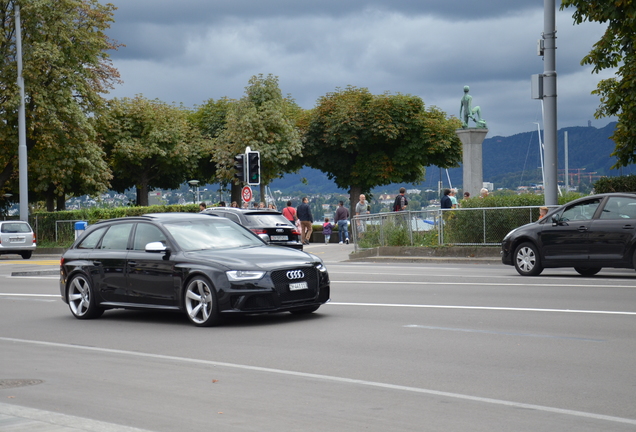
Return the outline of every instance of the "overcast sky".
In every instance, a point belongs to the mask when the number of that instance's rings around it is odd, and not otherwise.
[[[489,0],[482,2],[462,0],[318,0],[107,0],[117,6],[114,24],[106,34],[126,46],[111,54],[124,82],[111,92],[110,97],[132,97],[138,94],[191,107],[220,97],[241,98],[251,75],[278,75],[282,94],[290,94],[302,108],[313,108],[320,96],[348,85],[368,88],[375,94],[386,92],[419,95],[427,106],[435,105],[450,115],[458,116],[464,86],[469,84],[474,105],[479,105],[490,131],[488,136],[507,136],[536,129],[534,122],[541,122],[541,102],[530,98],[530,75],[543,72],[543,60],[537,53],[537,42],[543,30],[543,0]],[[557,14],[558,126],[586,126],[590,119],[593,126],[602,127],[613,119],[595,120],[593,115],[598,105],[598,98],[589,94],[600,80],[611,74],[592,75],[590,67],[581,66],[580,61],[602,34],[605,27],[592,22],[574,26],[570,9]]]

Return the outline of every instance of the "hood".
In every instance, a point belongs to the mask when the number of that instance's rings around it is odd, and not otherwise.
[[[293,267],[301,265],[308,265],[321,262],[320,258],[312,254],[302,251],[290,248],[271,245],[273,246],[262,246],[228,249],[192,251],[193,252],[185,252],[184,256],[190,259],[212,262],[229,270],[259,268],[263,270],[270,270],[283,267]]]

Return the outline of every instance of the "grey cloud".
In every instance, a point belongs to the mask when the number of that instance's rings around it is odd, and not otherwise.
[[[536,43],[543,29],[543,13],[537,2],[506,2],[499,14],[473,16],[440,12],[449,5],[426,2],[430,10],[414,2],[354,2],[337,9],[331,2],[322,2],[323,12],[308,13],[318,6],[296,5],[283,13],[285,2],[266,3],[271,10],[258,16],[245,2],[230,3],[183,1],[171,9],[174,18],[163,23],[164,3],[156,0],[146,16],[134,20],[132,12],[150,3],[137,0],[124,5],[113,36],[128,46],[112,57],[126,83],[113,92],[112,96],[131,96],[140,92],[151,98],[181,102],[191,107],[210,98],[241,98],[250,76],[261,73],[279,75],[282,93],[290,93],[303,108],[312,108],[319,97],[339,87],[350,85],[369,88],[373,93],[396,92],[420,95],[427,105],[435,105],[452,115],[457,115],[463,86],[469,84],[494,134],[505,135],[531,130],[540,112],[540,103],[530,99],[529,75],[543,72],[542,58],[536,55]],[[559,101],[560,125],[584,125],[592,116],[599,101],[589,95],[599,78],[580,66],[579,62],[602,32],[602,27],[588,24],[573,27],[569,11],[558,13],[557,63],[560,90],[563,94]],[[457,9],[473,2],[451,2]],[[206,16],[218,5],[214,18]],[[264,7],[255,3],[254,8]]]

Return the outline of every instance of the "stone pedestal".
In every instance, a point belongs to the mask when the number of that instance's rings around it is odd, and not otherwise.
[[[463,191],[470,193],[471,198],[479,196],[480,191],[483,186],[483,171],[482,144],[488,132],[488,129],[474,128],[468,128],[455,130],[462,144],[463,152]]]

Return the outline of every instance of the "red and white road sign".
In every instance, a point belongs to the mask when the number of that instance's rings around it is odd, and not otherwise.
[[[251,201],[253,196],[252,191],[252,190],[249,186],[245,186],[242,190],[242,198],[244,202],[249,202]]]

